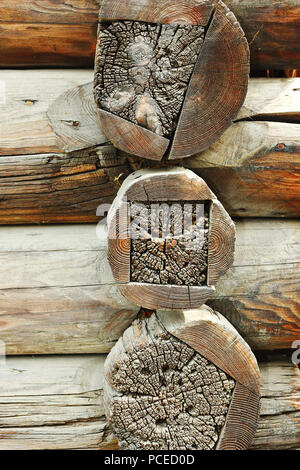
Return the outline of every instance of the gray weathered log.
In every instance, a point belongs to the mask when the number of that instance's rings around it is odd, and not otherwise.
[[[96,225],[81,225],[0,227],[0,323],[0,340],[5,341],[8,354],[48,354],[108,352],[113,344],[130,324],[138,312],[138,308],[121,297],[108,266],[106,248],[106,234],[100,231],[100,240],[96,236]],[[300,225],[299,221],[261,220],[245,220],[237,223],[236,255],[234,265],[217,285],[217,290],[211,305],[230,320],[252,348],[259,349],[290,348],[292,342],[299,339],[299,300],[299,271],[300,262],[299,241]]]
[[[108,356],[104,368],[104,391],[106,415],[122,449],[131,450],[145,449],[180,450],[210,450],[214,449],[231,450],[244,450],[249,448],[253,440],[257,427],[259,412],[260,375],[256,360],[249,347],[238,333],[224,317],[205,305],[195,311],[160,311],[151,315],[141,314],[124,333]]]
[[[113,23],[106,29],[99,32],[99,43],[95,61],[95,95],[97,106],[145,128],[155,133],[169,138],[175,131],[189,81],[204,40],[204,28],[200,26],[184,25],[158,25],[133,21],[118,21]]]
[[[104,416],[103,395],[103,368],[105,357],[100,355],[81,356],[31,357],[10,357],[0,366],[0,449],[26,449],[117,449],[116,440],[109,429]],[[260,363],[262,382],[262,399],[261,416],[257,432],[252,447],[254,449],[295,449],[300,447],[300,435],[299,431],[300,419],[299,405],[300,401],[300,380],[299,369],[292,365],[289,357],[270,359]]]

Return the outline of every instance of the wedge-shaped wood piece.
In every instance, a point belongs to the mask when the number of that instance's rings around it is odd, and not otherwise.
[[[145,158],[156,160],[161,160],[169,145],[169,140],[150,131],[142,127],[132,123],[113,114],[99,109],[98,112],[101,126],[108,139],[118,148],[131,154],[138,155]]]
[[[194,286],[170,285],[156,285],[144,283],[131,283],[124,285],[119,285],[120,292],[128,299],[136,305],[145,305],[148,309],[150,306],[154,309],[161,308],[162,304],[166,308],[170,309],[179,308],[195,308],[205,303],[208,298],[212,297],[215,292],[215,287],[204,286],[198,287]]]
[[[213,450],[217,449],[240,450],[247,449],[253,440],[259,415],[260,376],[256,360],[249,347],[238,333],[226,319],[216,312],[205,306],[201,309],[186,311],[160,311],[151,315],[142,311],[140,315],[124,333],[107,357],[104,369],[104,403],[108,422],[117,438],[122,449],[139,450],[144,449]]]
[[[169,308],[195,308],[204,303],[214,294],[216,281],[233,263],[235,235],[235,227],[228,214],[204,181],[189,170],[181,168],[159,170],[141,170],[134,173],[125,180],[108,214],[108,259],[114,278],[118,282],[121,293],[136,304],[148,309]]]
[[[247,41],[241,28],[235,17],[223,3],[219,2],[208,30],[191,79],[174,139],[169,158],[176,159],[190,156],[205,149],[215,142],[230,125],[237,114],[244,101],[247,91],[249,71],[249,50]]]
[[[130,20],[147,22],[152,23],[168,23],[182,24],[207,25],[217,0],[166,0],[162,2],[159,0],[121,0],[103,0],[100,11],[100,18],[105,21],[124,20]]]

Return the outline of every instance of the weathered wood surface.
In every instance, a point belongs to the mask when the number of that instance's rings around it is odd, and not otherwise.
[[[0,155],[13,155],[36,154],[54,152],[69,152],[103,144],[108,141],[102,132],[96,117],[96,110],[91,85],[87,83],[93,79],[90,70],[67,71],[53,70],[18,71],[12,70],[1,70],[0,79],[4,84],[4,102],[1,106],[0,125]]]
[[[128,153],[152,160],[156,160],[160,161],[163,157],[169,145],[169,140],[164,137],[158,135],[151,131],[105,111],[99,109],[98,112],[100,125],[107,138],[113,143],[115,147]]]
[[[98,222],[100,218],[95,214],[98,203],[111,203],[122,181],[129,173],[129,169],[125,157],[118,156],[113,146],[108,144],[69,153],[45,153],[45,154],[8,157],[0,157],[0,224],[47,223]]]
[[[169,156],[170,160],[191,156],[198,152],[203,151],[219,139],[224,132],[232,123],[243,103],[247,93],[250,61],[248,44],[241,28],[235,17],[222,2],[217,2],[216,7],[204,39],[204,43],[199,55],[190,81],[181,112]]]
[[[56,0],[48,0],[38,3],[31,0],[1,0],[0,12],[1,67],[47,66],[82,67],[93,66],[96,41],[97,22],[100,0],[75,0],[71,4],[64,0],[58,4]],[[279,2],[275,0],[225,0],[224,3],[233,11],[244,30],[251,47],[252,67],[264,70],[268,68],[283,69],[300,68],[300,41],[299,34],[300,8],[298,0],[283,0]]]
[[[205,306],[195,311],[160,311],[149,316],[142,313],[124,333],[107,357],[104,368],[104,394],[105,410],[109,425],[113,430],[122,449],[172,450],[244,450],[250,447],[256,431],[259,414],[260,375],[256,360],[249,347],[238,333],[226,319]]]
[[[227,211],[234,216],[300,217],[300,198],[298,181],[300,169],[300,80],[276,80],[250,79],[247,98],[235,122],[223,135],[216,144],[184,163],[205,179],[211,188],[222,201]]]
[[[234,15],[222,1],[198,0],[193,3],[182,0],[167,2],[162,8],[159,2],[128,0],[120,6],[120,2],[113,0],[103,0],[100,16],[103,20],[114,19],[114,23],[99,29],[95,61],[95,95],[101,126],[106,136],[120,149],[144,158],[151,158],[151,152],[146,152],[148,139],[140,133],[139,140],[140,152],[134,138],[126,129],[126,122],[119,120],[114,124],[114,115],[130,122],[132,129],[136,125],[146,129],[156,134],[170,139],[171,145],[167,158],[171,160],[188,157],[204,150],[217,140],[232,123],[243,103],[247,92],[250,63],[248,43],[240,26]],[[111,129],[115,125],[121,127],[112,133]],[[187,14],[182,16],[182,10]]]
[[[162,6],[160,0],[124,0],[120,6],[118,0],[101,0],[100,18],[106,21],[114,21],[120,19],[141,21],[151,23],[158,23],[167,24],[172,23],[201,25],[206,26],[209,21],[211,15],[216,4],[216,0],[166,0]]]
[[[99,233],[100,239],[96,238],[95,225],[81,225],[0,227],[0,286],[0,340],[5,341],[8,354],[50,354],[107,352],[130,324],[138,312],[137,307],[127,301],[120,295],[108,266],[106,248],[106,235]],[[299,243],[300,226],[298,221],[245,220],[237,223],[236,255],[234,265],[217,285],[217,292],[210,302],[212,307],[227,317],[253,349],[267,349],[290,348],[293,341],[299,339],[300,312],[299,271],[300,262]]]
[[[104,146],[108,151],[107,142],[99,126],[93,95],[93,71],[44,70],[26,71],[0,71],[0,79],[6,83],[6,105],[1,105],[0,128],[0,224],[58,222],[96,222],[96,207],[116,193],[120,182],[130,170],[142,167],[140,162],[131,160],[129,166],[124,158],[112,164],[117,168],[102,168],[95,153],[95,147]],[[237,119],[252,118],[250,122],[239,122],[233,125],[214,146],[192,159],[184,160],[184,164],[203,176],[231,216],[300,217],[300,198],[298,181],[300,165],[299,148],[300,126],[292,123],[300,123],[300,79],[251,79],[249,85],[248,95]],[[55,199],[61,211],[55,211],[51,204]],[[106,181],[117,179],[115,186]],[[252,122],[256,118],[269,121]],[[61,190],[57,191],[59,181]],[[116,151],[111,148],[113,156]]]
[[[9,357],[0,369],[0,416],[0,449],[6,449],[117,449],[117,443],[108,426],[104,416],[103,395],[103,364],[106,356],[70,356],[14,358]],[[260,362],[262,403],[260,419],[252,449],[288,449],[299,448],[300,442],[299,427],[300,423],[299,402],[300,380],[299,369],[293,366],[289,357]]]
[[[158,135],[168,138],[172,136],[176,128],[187,89],[204,40],[205,31],[203,27],[188,25],[168,25],[152,24],[135,21],[118,21],[99,31],[97,49],[95,60],[95,96],[97,107],[142,127]],[[148,9],[153,11],[153,5]]]
[[[300,172],[300,125],[277,122],[238,122],[225,132],[219,141],[206,151],[183,163],[204,179],[224,205],[225,209],[234,217],[300,217],[300,189],[298,184]]]
[[[167,308],[196,308],[204,303],[214,294],[216,281],[232,266],[234,255],[235,229],[233,221],[204,181],[189,170],[178,167],[169,169],[141,170],[133,173],[124,181],[110,210],[107,219],[109,239],[108,246],[108,259],[114,278],[120,285],[120,292],[136,304],[148,309]],[[141,242],[140,251],[135,262],[134,251]],[[204,243],[205,231],[210,234],[208,239]],[[207,226],[205,230],[205,210]],[[202,268],[200,261],[204,257]]]

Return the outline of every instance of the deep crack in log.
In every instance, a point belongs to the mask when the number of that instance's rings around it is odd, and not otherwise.
[[[165,137],[171,137],[175,130],[189,81],[204,40],[205,28],[201,26],[190,25],[154,24],[131,21],[119,21],[112,24],[98,34],[98,47],[95,64],[95,96],[98,107],[150,130],[155,133]]]

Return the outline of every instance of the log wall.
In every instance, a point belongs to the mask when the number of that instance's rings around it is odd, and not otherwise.
[[[76,0],[71,3],[66,1],[46,0],[42,2],[10,0],[2,0],[0,8],[0,30],[1,52],[0,67],[7,67],[89,67],[93,66],[95,50],[98,13],[101,0]],[[283,69],[300,68],[300,30],[299,26],[300,18],[300,6],[298,0],[283,0],[279,2],[275,0],[225,0],[226,5],[233,11],[243,28],[250,44],[253,69]]]
[[[93,70],[80,67],[93,67],[100,0],[56,1],[2,0],[0,7],[0,76],[1,86],[0,145],[0,323],[0,449],[117,449],[117,443],[105,420],[103,401],[103,366],[107,353],[138,314],[138,308],[121,296],[111,274],[106,258],[106,235],[102,229],[96,238],[97,206],[113,200],[122,180],[133,170],[145,166],[145,162],[116,151],[103,134],[98,123],[92,91]],[[234,123],[210,149],[185,161],[184,165],[204,178],[232,216],[237,218],[237,245],[234,265],[217,286],[217,292],[209,304],[228,318],[259,356],[262,379],[262,405],[259,425],[252,449],[300,449],[300,370],[292,364],[290,354],[261,354],[257,350],[287,349],[300,337],[299,244],[300,191],[298,182],[300,166],[300,79],[251,79],[246,101]],[[251,50],[252,71],[300,68],[300,0],[225,0],[244,28]],[[62,224],[40,226],[30,224]]]
[[[106,234],[99,232],[100,240],[96,235],[96,225],[81,225],[0,227],[0,325],[0,340],[5,341],[8,354],[33,354],[106,353],[136,316],[138,309],[119,294],[106,258]],[[237,231],[236,254],[233,266],[218,283],[216,293],[209,304],[226,316],[254,349],[267,349],[290,348],[293,341],[299,339],[300,294],[299,287],[300,258],[299,245],[299,221],[261,220],[244,220],[236,223]]]

